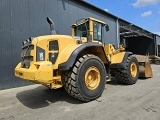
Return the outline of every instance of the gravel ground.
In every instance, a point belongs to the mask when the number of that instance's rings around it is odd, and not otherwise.
[[[43,86],[39,85],[35,85],[24,87],[5,90],[0,90],[0,120],[160,120],[160,66],[156,65],[152,65],[153,72],[155,77],[148,79],[144,80],[140,79],[138,81],[135,85],[122,85],[118,83],[114,80],[107,83],[104,91],[101,97],[94,101],[88,103],[84,103],[71,97],[66,93],[64,89],[50,90]]]

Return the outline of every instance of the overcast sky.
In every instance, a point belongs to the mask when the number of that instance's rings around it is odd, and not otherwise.
[[[145,29],[151,32],[156,33],[160,35],[160,0],[84,0],[100,8],[105,10],[110,13],[116,16],[128,21]]]

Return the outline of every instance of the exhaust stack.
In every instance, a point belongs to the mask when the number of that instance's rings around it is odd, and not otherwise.
[[[52,35],[56,35],[56,33],[54,23],[48,16],[47,18],[47,22],[49,23],[50,27],[50,34]]]

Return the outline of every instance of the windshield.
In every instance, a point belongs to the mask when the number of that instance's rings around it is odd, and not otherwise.
[[[87,32],[89,29],[89,22],[85,22],[87,23],[84,23],[80,25],[75,27],[75,36],[86,37],[87,37]]]

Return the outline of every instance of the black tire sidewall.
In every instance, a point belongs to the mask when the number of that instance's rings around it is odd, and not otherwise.
[[[84,98],[92,100],[97,98],[100,97],[104,89],[106,80],[105,81],[106,75],[103,63],[101,63],[98,59],[92,58],[88,58],[90,59],[87,59],[83,62],[79,68],[79,71],[77,77],[77,85],[79,89],[79,91],[84,97]],[[98,87],[94,90],[90,90],[86,87],[85,80],[85,74],[88,68],[90,67],[93,66],[97,68],[99,70],[101,79]]]

